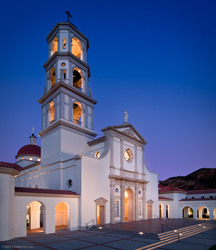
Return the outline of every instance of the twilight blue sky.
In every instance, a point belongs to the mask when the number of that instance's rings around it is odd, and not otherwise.
[[[118,125],[123,123],[124,112],[127,108],[129,115],[129,121],[139,132],[147,142],[145,150],[145,160],[150,171],[158,173],[160,181],[172,176],[184,175],[203,167],[216,168],[216,33],[216,1],[212,0],[136,0],[132,1],[122,0],[43,1],[12,1],[2,4],[0,18],[1,33],[0,46],[1,50],[0,71],[0,112],[1,116],[0,129],[0,161],[14,162],[16,154],[20,147],[28,143],[31,128],[35,126],[35,132],[39,133],[41,126],[40,104],[36,102],[42,95],[45,84],[45,73],[43,65],[48,58],[48,47],[46,41],[46,37],[57,22],[66,21],[65,10],[70,10],[73,17],[71,21],[81,32],[89,38],[90,46],[88,53],[88,63],[91,67],[90,85],[93,92],[93,97],[99,102],[95,107],[95,131],[101,136],[100,129],[110,125]]]

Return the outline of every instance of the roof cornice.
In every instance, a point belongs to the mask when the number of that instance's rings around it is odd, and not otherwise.
[[[56,91],[61,87],[62,87],[68,90],[73,92],[78,95],[91,102],[94,104],[95,104],[98,102],[84,93],[78,90],[74,87],[70,85],[66,84],[61,81],[60,81],[56,84],[47,92],[37,101],[41,104],[43,103],[41,102],[43,102]]]
[[[81,132],[89,135],[95,137],[97,134],[93,131],[78,125],[73,124],[63,120],[60,118],[59,120],[54,122],[49,126],[41,131],[40,130],[39,136],[42,136],[50,131],[54,128],[58,126],[62,125],[69,128],[77,130]]]
[[[57,33],[58,28],[61,26],[65,26],[64,30],[65,29],[71,29],[78,33],[83,39],[87,41],[87,50],[89,47],[89,42],[87,37],[77,29],[77,27],[71,23],[67,22],[58,22],[51,31],[48,35],[46,39],[47,39],[48,42],[52,36],[56,31]],[[68,28],[65,27],[69,26],[68,27]]]
[[[55,52],[52,56],[48,58],[47,62],[42,66],[46,69],[46,68],[50,63],[51,65],[53,60],[54,61],[56,57],[68,57],[74,60],[78,63],[83,65],[84,66],[89,69],[90,67],[89,65],[82,60],[77,57],[70,52]]]
[[[88,143],[89,146],[92,146],[100,143],[106,141],[107,137],[105,136],[98,138],[89,142]]]

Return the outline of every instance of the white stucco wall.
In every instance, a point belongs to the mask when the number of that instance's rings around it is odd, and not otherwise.
[[[86,156],[82,156],[81,175],[82,187],[81,191],[80,206],[80,225],[85,226],[89,221],[94,219],[95,224],[96,222],[96,205],[95,200],[101,197],[107,200],[105,207],[105,223],[110,223],[110,201],[109,203],[110,197],[110,182],[108,177],[109,173],[109,153],[104,158],[100,159],[96,159]]]

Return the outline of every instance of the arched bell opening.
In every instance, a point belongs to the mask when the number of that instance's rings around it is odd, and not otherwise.
[[[48,124],[52,123],[54,121],[55,117],[55,105],[53,101],[51,102],[50,103],[48,109]]]
[[[74,68],[73,71],[73,87],[74,87],[79,90],[82,91],[83,87],[83,75],[81,70],[77,68]]]
[[[82,105],[78,102],[74,102],[73,107],[73,123],[77,124],[78,125],[83,125],[83,112]]]
[[[49,87],[53,87],[55,84],[55,68],[54,67],[50,70],[49,75],[49,79],[51,82],[51,86]]]
[[[82,59],[82,45],[79,39],[75,37],[73,37],[72,40],[72,46],[71,50],[72,54],[76,56],[77,58]]]
[[[52,41],[51,46],[51,51],[50,55],[52,56],[54,53],[58,51],[58,40],[56,36]]]

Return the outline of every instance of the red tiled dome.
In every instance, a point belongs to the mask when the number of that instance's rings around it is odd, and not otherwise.
[[[18,152],[16,158],[20,156],[33,156],[40,157],[41,155],[41,149],[38,145],[28,144],[30,145],[26,145],[21,148]]]

